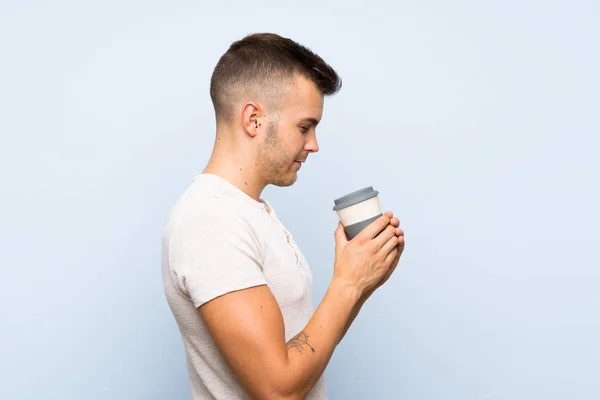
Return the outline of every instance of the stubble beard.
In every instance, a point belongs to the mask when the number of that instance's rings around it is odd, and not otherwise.
[[[280,139],[280,132],[278,132],[278,121],[272,121],[268,123],[267,132],[267,136],[263,145],[259,151],[259,156],[263,171],[266,177],[267,184],[271,184],[276,186],[285,187],[293,185],[297,179],[297,175],[296,171],[291,169],[290,161],[286,155],[287,153]]]

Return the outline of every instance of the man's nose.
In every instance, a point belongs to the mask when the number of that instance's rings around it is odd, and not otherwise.
[[[318,142],[316,138],[316,135],[313,133],[310,137],[308,141],[306,142],[305,149],[307,151],[313,152],[317,152],[319,151],[319,147]]]

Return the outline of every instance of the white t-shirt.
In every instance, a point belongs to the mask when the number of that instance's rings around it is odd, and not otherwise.
[[[278,219],[272,206],[266,200],[256,201],[222,178],[211,174],[202,174],[197,176],[173,206],[166,225],[162,246],[162,269],[166,297],[178,325],[185,347],[191,389],[194,400],[206,399],[229,400],[248,398],[219,352],[206,327],[197,308],[208,301],[229,292],[266,284],[276,298],[284,319],[286,342],[304,329],[315,311],[312,302],[312,274],[308,264],[289,232]],[[326,399],[324,373],[306,398],[312,400]]]

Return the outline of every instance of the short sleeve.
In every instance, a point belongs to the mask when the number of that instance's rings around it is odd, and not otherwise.
[[[248,222],[234,211],[212,201],[207,207],[203,207],[171,227],[169,241],[169,262],[172,274],[180,290],[190,297],[195,307],[199,307],[210,300],[230,292],[266,284],[262,269],[262,261],[260,245]]]

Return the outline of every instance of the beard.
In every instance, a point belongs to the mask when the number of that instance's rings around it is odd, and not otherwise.
[[[293,169],[296,156],[293,160],[288,156],[288,152],[282,142],[280,137],[280,133],[278,129],[278,121],[270,121],[267,127],[267,136],[263,144],[259,150],[259,157],[261,169],[265,177],[267,184],[271,184],[276,186],[285,187],[293,185],[297,179],[297,171]]]

